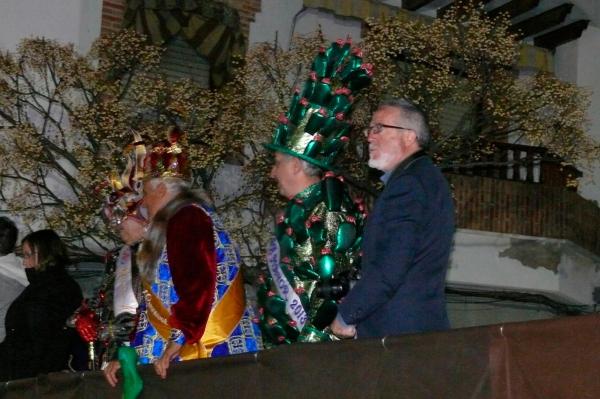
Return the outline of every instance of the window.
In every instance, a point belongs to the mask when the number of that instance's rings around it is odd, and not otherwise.
[[[185,40],[180,37],[174,37],[165,47],[165,52],[163,53],[160,65],[160,71],[166,75],[169,80],[176,80],[186,78],[191,80],[201,87],[208,88],[210,85],[210,65],[207,60],[199,55]]]

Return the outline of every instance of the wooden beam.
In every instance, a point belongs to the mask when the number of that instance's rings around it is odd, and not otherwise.
[[[542,47],[553,51],[559,45],[578,39],[589,24],[589,20],[579,20],[557,29],[534,38],[534,42],[535,46]]]
[[[548,29],[554,26],[557,26],[564,22],[565,18],[569,14],[573,7],[573,4],[565,3],[542,13],[522,21],[510,27],[509,30],[519,34],[519,38],[524,38],[538,33]]]
[[[402,3],[402,8],[412,11],[414,11],[432,2],[434,0],[403,0]]]
[[[538,6],[540,0],[512,0],[505,4],[492,10],[487,13],[491,18],[495,18],[502,13],[508,13],[510,19],[529,11]]]
[[[444,16],[454,4],[454,2],[451,2],[445,6],[442,7],[437,10],[437,17],[440,18]],[[493,0],[472,0],[474,3],[479,4],[486,4],[492,1]]]

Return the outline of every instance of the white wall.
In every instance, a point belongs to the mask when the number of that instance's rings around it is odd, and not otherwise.
[[[302,10],[303,4],[303,0],[261,0],[261,11],[255,15],[255,20],[250,24],[249,41],[250,45],[262,42],[274,42],[277,34],[277,40],[282,48],[286,48],[289,44],[292,32],[294,16]]]
[[[577,8],[581,9],[585,15],[587,19],[590,19],[592,25],[599,26],[600,22],[600,2],[597,0],[570,0],[570,2],[574,4]]]
[[[587,115],[590,123],[589,128],[589,134],[600,142],[600,37],[600,29],[590,25],[583,33],[578,42],[577,67],[577,84],[591,91],[591,103]],[[591,178],[585,179],[579,193],[586,198],[600,202],[600,162],[596,162],[593,169],[587,173]]]
[[[331,13],[313,9],[307,9],[299,15],[294,33],[301,35],[309,35],[318,31],[319,26],[327,40],[334,41],[340,38],[344,39],[348,36],[352,37],[353,42],[360,42],[361,38],[361,20],[350,18],[339,17]]]
[[[277,36],[278,44],[284,49],[288,48],[291,38],[295,35],[308,35],[317,31],[320,27],[326,39],[333,41],[339,38],[345,39],[348,34],[356,42],[360,41],[361,23],[358,19],[339,17],[330,12],[312,9],[303,9],[302,0],[262,0],[261,11],[255,15],[255,21],[251,23],[250,28],[249,41],[251,45],[260,42],[273,42]]]
[[[555,67],[556,75],[561,79],[568,81],[586,89],[591,92],[591,103],[587,115],[589,122],[589,135],[600,142],[600,56],[600,29],[590,24],[578,40],[570,42],[558,47],[555,54]],[[584,177],[581,181],[580,194],[585,198],[600,202],[600,163],[596,162],[591,169],[583,169]]]
[[[593,292],[595,287],[600,286],[600,258],[567,240],[525,236],[459,229],[455,236],[455,243],[447,278],[448,285],[456,287],[484,290],[522,292],[543,294],[562,302],[591,305],[593,301]]]
[[[101,13],[102,0],[0,0],[0,50],[14,50],[23,38],[34,37],[43,37],[57,40],[64,43],[73,43],[77,51],[84,53],[88,51],[92,42],[100,35]]]

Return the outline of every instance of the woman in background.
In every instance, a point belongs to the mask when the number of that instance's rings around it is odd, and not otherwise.
[[[52,230],[39,230],[24,237],[22,241],[23,263],[29,284],[8,309],[5,320],[6,332],[6,339],[0,346],[0,380],[4,381],[35,376],[39,374],[67,369],[71,345],[74,332],[65,325],[66,320],[81,303],[82,295],[80,287],[67,273],[65,267],[70,263],[67,248],[56,233]]]

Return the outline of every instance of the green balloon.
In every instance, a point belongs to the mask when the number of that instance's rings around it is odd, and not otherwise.
[[[296,241],[301,243],[305,241],[308,236],[308,234],[305,223],[306,217],[306,212],[303,206],[299,204],[293,204],[289,209],[289,223],[291,228],[292,228],[296,238]]]
[[[322,114],[318,112],[314,112],[310,117],[305,127],[305,132],[312,134],[317,133],[321,128],[327,120],[328,116],[323,116]]]
[[[335,177],[329,177],[325,178],[324,182],[326,186],[326,190],[327,198],[326,197],[327,208],[331,211],[339,211],[342,205],[344,189],[343,188],[343,183]]]
[[[323,151],[324,154],[328,156],[328,155],[337,153],[338,150],[344,146],[344,142],[336,138],[333,138],[327,145]]]
[[[316,280],[319,278],[319,274],[313,270],[313,269],[312,265],[308,262],[302,262],[294,268],[294,270],[297,276],[302,279],[311,280]]]
[[[337,243],[335,249],[336,252],[343,252],[350,248],[354,242],[356,237],[356,229],[354,225],[350,223],[345,222],[340,224],[337,233]]]
[[[327,71],[328,59],[327,54],[326,56],[325,51],[320,51],[316,57],[315,58],[311,67],[311,69],[315,72],[318,77],[321,77],[326,76]]]
[[[274,134],[273,139],[273,143],[277,145],[284,145],[287,141],[287,140],[289,133],[289,126],[282,123],[280,123],[277,127]]]
[[[309,157],[313,157],[318,153],[320,148],[320,143],[317,141],[313,140],[308,143],[306,147],[305,146],[304,155],[305,155]]]
[[[352,251],[356,251],[360,249],[362,245],[362,236],[359,236],[356,240],[352,248]]]
[[[320,244],[325,241],[325,228],[324,223],[319,221],[320,222],[314,222],[309,229],[309,235],[313,243],[313,245],[316,244]]]
[[[273,296],[268,299],[266,303],[266,307],[270,313],[274,315],[278,318],[282,317],[286,314],[285,313],[286,306],[284,301],[281,297],[277,296]]]
[[[318,261],[319,274],[321,278],[327,280],[331,278],[333,274],[335,267],[335,261],[332,255],[327,254],[320,257]]]
[[[291,254],[295,246],[295,243],[291,236],[285,235],[283,235],[279,240],[280,249],[280,253],[282,257]]]

